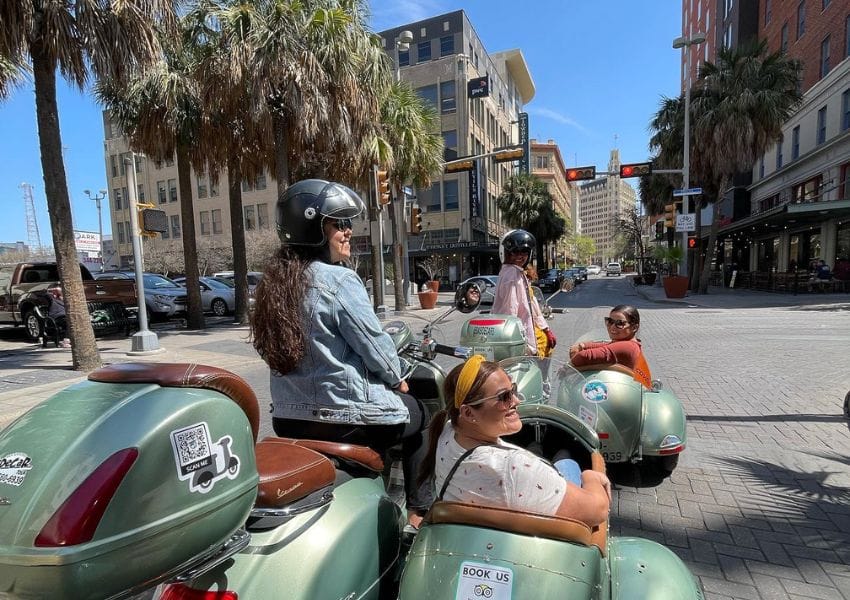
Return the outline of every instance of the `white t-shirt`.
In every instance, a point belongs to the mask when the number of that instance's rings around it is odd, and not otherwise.
[[[555,514],[567,491],[567,483],[553,467],[532,453],[500,439],[496,446],[481,446],[463,460],[450,480],[443,499],[551,515]],[[466,450],[456,442],[451,422],[447,420],[438,442],[436,454],[435,475],[436,491],[440,491],[451,469]]]

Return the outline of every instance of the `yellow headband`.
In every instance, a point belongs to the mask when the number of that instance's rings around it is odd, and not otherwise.
[[[458,379],[455,391],[454,403],[456,408],[460,408],[469,392],[478,374],[481,364],[486,359],[481,355],[474,355],[467,360],[462,369]]]

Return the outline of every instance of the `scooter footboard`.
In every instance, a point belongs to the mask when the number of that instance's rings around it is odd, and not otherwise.
[[[609,560],[611,572],[611,600],[643,600],[650,597],[656,600],[703,600],[704,596],[698,583],[683,562],[671,551],[658,543],[644,539],[624,537],[614,537],[609,542]]]
[[[539,600],[571,598],[584,599],[607,597],[601,590],[607,590],[607,568],[597,547],[460,524],[429,524],[420,530],[408,555],[399,591],[399,600],[428,600],[448,598],[475,600],[490,598],[502,600]]]

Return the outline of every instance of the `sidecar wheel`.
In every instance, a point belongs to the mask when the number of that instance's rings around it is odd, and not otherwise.
[[[644,458],[643,465],[641,469],[646,475],[653,476],[669,477],[678,465],[680,454]]]
[[[845,397],[843,406],[844,414],[846,418],[850,418],[850,392],[849,390]]]

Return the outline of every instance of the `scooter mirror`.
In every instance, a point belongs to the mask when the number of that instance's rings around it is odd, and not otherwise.
[[[455,309],[462,313],[469,313],[473,311],[479,306],[481,298],[481,291],[477,284],[473,282],[468,282],[457,289],[455,297]]]

